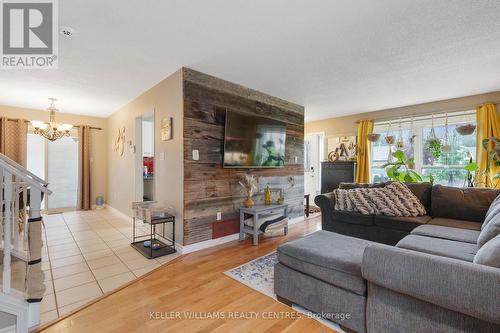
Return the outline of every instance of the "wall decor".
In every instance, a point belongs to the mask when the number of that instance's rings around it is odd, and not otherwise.
[[[123,156],[124,152],[125,140],[125,127],[121,127],[123,128],[118,128],[118,132],[116,137],[114,138],[113,143],[113,151],[117,152],[120,156]]]
[[[173,119],[172,117],[168,117],[161,120],[161,131],[160,129],[161,136],[161,140],[164,141],[172,140],[173,138]]]
[[[357,146],[356,144],[357,136],[339,136],[337,137],[332,137],[328,138],[328,159],[331,161],[344,160],[344,161],[356,159],[357,150]]]

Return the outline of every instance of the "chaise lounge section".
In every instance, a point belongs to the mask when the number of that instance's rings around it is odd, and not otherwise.
[[[406,231],[406,235],[392,246],[373,241],[323,230],[282,245],[278,249],[278,262],[275,267],[275,291],[279,300],[287,304],[296,304],[317,313],[351,331],[375,333],[395,332],[500,332],[500,246],[500,197],[495,200],[496,190],[472,189],[449,189],[434,185],[431,189],[434,202],[429,221]],[[389,230],[403,231],[399,224],[382,226],[374,223],[370,225],[347,222],[339,222],[345,224]],[[438,205],[451,199],[456,203],[446,208]],[[445,219],[448,225],[439,225],[440,219]],[[370,236],[378,234],[365,231]],[[461,220],[456,218],[462,216],[467,219]],[[482,222],[477,221],[482,216]]]

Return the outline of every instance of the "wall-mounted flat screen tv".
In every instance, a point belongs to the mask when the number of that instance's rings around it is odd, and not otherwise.
[[[225,130],[224,159],[224,167],[233,168],[277,168],[284,167],[285,153],[286,129],[286,123],[267,118],[249,115],[232,111],[226,111]]]

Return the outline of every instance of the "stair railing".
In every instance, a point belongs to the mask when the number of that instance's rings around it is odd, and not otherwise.
[[[44,274],[41,268],[42,236],[42,226],[41,207],[43,195],[49,195],[53,193],[47,188],[49,184],[3,154],[0,154],[0,222],[1,248],[3,252],[2,294],[11,295],[11,256],[17,257],[26,263],[26,276],[24,285],[23,296],[29,307],[29,311],[27,327],[31,327],[39,323],[40,313],[39,307],[45,290],[44,281]]]

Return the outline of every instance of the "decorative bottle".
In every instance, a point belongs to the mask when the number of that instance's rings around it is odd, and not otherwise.
[[[264,193],[264,201],[266,206],[272,205],[271,204],[271,192],[269,188],[269,185],[267,185]]]

